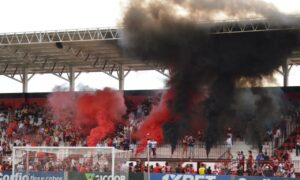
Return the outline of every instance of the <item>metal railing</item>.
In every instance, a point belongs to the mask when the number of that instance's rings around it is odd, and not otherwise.
[[[152,152],[151,154],[151,158],[175,158],[182,159],[180,158],[199,159],[216,159],[220,157],[227,150],[226,145],[217,145],[212,148],[211,149],[209,154],[207,156],[206,148],[205,150],[205,145],[202,143],[198,143],[200,144],[195,144],[194,147],[185,146],[181,144],[176,145],[175,149],[174,150],[172,154],[172,149],[170,144],[163,144],[156,148],[156,156],[154,156]],[[147,157],[146,150],[145,151],[137,155],[133,155],[132,157],[141,158],[145,158]]]

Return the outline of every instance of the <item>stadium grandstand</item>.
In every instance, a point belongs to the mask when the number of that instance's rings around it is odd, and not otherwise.
[[[59,155],[48,152],[38,153],[29,147],[87,147],[87,139],[70,127],[63,127],[54,123],[52,112],[47,105],[49,93],[28,93],[28,82],[36,74],[50,73],[69,82],[70,91],[74,91],[75,80],[82,72],[103,72],[119,81],[119,89],[124,90],[124,80],[129,71],[155,70],[168,77],[170,68],[158,63],[146,63],[138,58],[130,58],[124,55],[119,41],[122,36],[123,28],[101,28],[97,29],[55,31],[12,33],[0,34],[0,74],[22,83],[23,87],[23,93],[15,94],[0,94],[1,161],[0,172],[11,172],[14,168],[15,172],[52,172],[54,177],[61,177],[61,172],[69,172],[68,179],[84,178],[78,173],[85,173],[85,178],[91,172],[107,173],[111,170],[101,157],[96,160],[75,154],[70,153],[66,159],[59,161]],[[140,179],[144,177],[143,172],[164,173],[193,174],[206,165],[206,174],[212,175],[261,176],[268,176],[291,177],[300,172],[300,160],[299,155],[295,148],[300,134],[300,87],[288,87],[288,78],[290,69],[294,66],[300,64],[300,44],[286,60],[282,67],[280,73],[284,76],[283,98],[289,101],[280,122],[266,133],[265,141],[260,150],[244,141],[243,133],[238,129],[231,127],[224,127],[224,137],[228,136],[232,137],[232,146],[228,155],[228,141],[214,146],[207,155],[204,141],[205,129],[199,129],[193,133],[188,134],[178,141],[175,150],[168,143],[158,144],[153,140],[149,141],[149,149],[139,154],[135,153],[138,142],[130,136],[131,131],[138,128],[143,121],[150,113],[153,106],[158,104],[163,91],[124,91],[125,102],[127,109],[125,120],[128,123],[119,124],[115,131],[108,137],[97,143],[96,147],[113,147],[130,153],[128,159],[120,171],[129,171],[132,179]],[[235,33],[243,33],[300,31],[300,22],[282,26],[265,19],[254,19],[243,22],[239,21],[214,22],[210,24],[211,28],[211,34],[222,36]],[[14,155],[13,147],[25,147],[27,151]],[[152,164],[147,165],[149,157]],[[117,71],[117,76],[113,73]]]

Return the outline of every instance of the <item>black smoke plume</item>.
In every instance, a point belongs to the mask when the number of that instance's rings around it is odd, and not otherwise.
[[[257,89],[256,86],[260,86],[264,78],[269,77],[284,63],[293,49],[299,42],[299,33],[295,31],[267,31],[243,33],[215,34],[211,30],[217,25],[213,23],[203,23],[203,21],[211,21],[222,18],[231,19],[240,19],[252,17],[266,18],[278,24],[284,25],[293,23],[287,16],[281,13],[271,4],[257,0],[235,0],[231,1],[225,0],[189,0],[143,1],[139,0],[130,2],[123,21],[125,29],[122,39],[122,44],[127,55],[138,57],[147,63],[158,64],[169,67],[172,71],[172,75],[168,84],[174,91],[174,98],[170,104],[170,110],[179,116],[177,121],[165,125],[165,134],[170,133],[170,137],[180,137],[186,132],[193,120],[192,116],[199,115],[199,123],[206,124],[205,141],[208,154],[212,146],[224,138],[224,127],[241,124],[240,128],[250,126],[256,129],[252,131],[247,131],[247,137],[260,143],[264,132],[275,121],[280,118],[279,98],[275,98],[275,94],[263,89]],[[191,104],[196,96],[203,94],[203,89],[208,90],[208,96],[204,102]],[[254,96],[248,103],[240,98]],[[251,88],[241,90],[241,86]],[[176,140],[172,139],[172,144],[176,143]]]

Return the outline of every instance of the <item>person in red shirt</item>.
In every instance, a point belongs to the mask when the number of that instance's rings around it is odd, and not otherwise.
[[[157,162],[156,165],[153,169],[153,173],[161,173],[161,168]]]
[[[87,170],[85,166],[86,165],[82,165],[81,167],[80,165],[80,170],[78,171],[83,172],[87,172]]]
[[[51,141],[51,137],[49,136],[47,136],[45,140],[45,142],[46,146],[50,146]]]
[[[112,145],[112,140],[113,139],[109,138],[107,140],[107,144],[110,148]]]
[[[248,152],[247,165],[247,169],[253,170],[252,169],[254,160],[253,157],[252,152],[250,149]]]

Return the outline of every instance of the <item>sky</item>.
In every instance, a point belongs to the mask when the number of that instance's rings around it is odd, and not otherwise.
[[[0,33],[55,30],[74,29],[79,29],[103,27],[112,27],[119,26],[122,18],[123,7],[125,6],[127,0],[1,0],[1,9],[0,14],[1,20]],[[166,77],[155,71],[131,71],[125,79],[125,90],[142,89],[160,89],[165,88]],[[118,81],[103,73],[83,73],[76,79],[75,90],[82,90],[87,88],[100,89],[108,86],[118,90]],[[48,73],[43,75],[35,75],[29,82],[29,92],[47,92],[51,91],[57,87],[68,88],[68,82]],[[296,0],[264,0],[273,3],[282,11],[287,13],[300,14],[300,1]],[[4,76],[0,76],[0,93],[15,92],[22,92],[22,84]],[[292,67],[290,74],[290,86],[300,86],[300,67]],[[268,85],[277,86],[282,86],[282,76],[278,74],[274,74],[278,82]],[[44,82],[47,78],[47,83]]]

